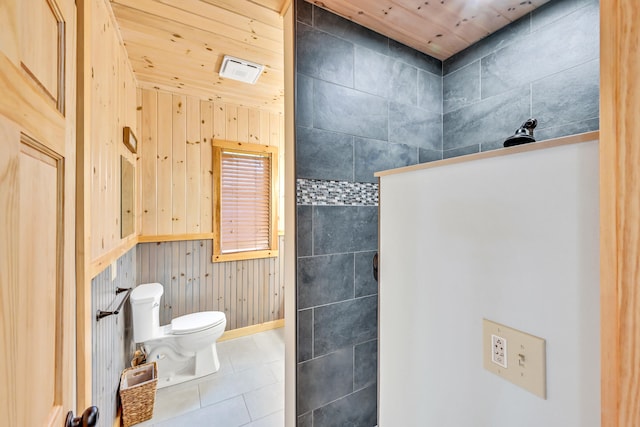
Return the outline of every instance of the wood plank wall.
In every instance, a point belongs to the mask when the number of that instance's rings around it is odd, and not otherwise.
[[[79,408],[84,408],[92,404],[93,361],[94,355],[92,351],[93,325],[95,313],[92,309],[92,279],[135,245],[140,226],[136,226],[136,233],[125,239],[120,238],[120,156],[124,155],[135,167],[138,181],[139,175],[138,156],[130,152],[123,144],[123,127],[130,126],[137,134],[136,82],[108,0],[88,0],[78,3],[78,84],[77,199],[77,232],[76,276],[79,283],[77,287],[77,374],[78,378],[77,395]]]
[[[95,47],[91,52],[91,138],[90,142],[91,168],[90,196],[91,200],[90,236],[91,262],[115,250],[123,244],[120,229],[120,156],[124,155],[138,170],[137,163],[138,156],[130,152],[123,144],[123,127],[130,126],[137,135],[136,88],[136,81],[109,5],[103,0],[93,0],[91,27],[91,46]]]
[[[640,425],[640,310],[640,179],[640,136],[638,132],[638,118],[640,114],[640,54],[638,48],[640,44],[640,3],[636,0],[600,0],[600,53],[601,57],[600,90],[600,133],[601,137],[600,152],[601,277],[601,365],[602,427],[631,427]]]
[[[284,318],[284,278],[282,274],[284,258],[284,237],[280,236],[280,257],[217,263],[212,263],[212,239],[139,244],[137,251],[137,283],[148,283],[157,282],[165,286],[160,308],[160,321],[162,325],[170,323],[171,319],[182,315],[200,311],[223,311],[227,318],[227,330],[250,326]]]
[[[157,240],[169,240],[167,236],[182,236],[186,239],[208,237],[212,232],[212,159],[211,144],[212,138],[269,145],[279,147],[279,164],[284,166],[284,120],[281,114],[229,104],[220,103],[156,90],[140,89],[141,128],[139,140],[142,146],[142,189],[141,202],[142,220],[141,233],[144,238],[158,236]],[[284,211],[284,173],[280,173],[280,212]],[[284,229],[282,212],[279,216],[279,231]]]
[[[108,266],[104,271],[94,278],[91,283],[92,295],[92,347],[92,401],[100,410],[100,426],[112,426],[116,417],[118,408],[118,391],[120,376],[123,369],[129,366],[132,355],[132,345],[131,312],[129,303],[125,302],[122,311],[117,315],[110,316],[97,321],[95,315],[98,310],[113,311],[123,298],[124,294],[115,295],[116,287],[126,288],[135,287],[136,261],[136,249],[131,249],[117,260],[116,264],[115,279],[112,280],[112,265]]]

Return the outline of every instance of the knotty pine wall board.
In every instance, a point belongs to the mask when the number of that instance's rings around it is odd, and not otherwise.
[[[141,89],[141,132],[140,139],[142,147],[142,236],[188,235],[212,233],[212,155],[211,138],[268,145],[279,146],[280,167],[283,167],[284,143],[283,118],[281,114],[232,104],[218,103],[156,90]],[[283,212],[283,177],[280,181],[280,212]],[[283,215],[280,213],[279,230],[283,230]],[[280,171],[280,178],[285,175]]]

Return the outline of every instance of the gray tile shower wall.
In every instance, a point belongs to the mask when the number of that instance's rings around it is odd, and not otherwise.
[[[131,311],[127,301],[119,314],[106,317],[98,321],[94,318],[92,324],[92,402],[100,409],[99,426],[112,426],[117,415],[118,403],[118,391],[121,371],[129,366],[133,348],[131,324]],[[136,249],[134,247],[116,261],[117,270],[112,281],[112,265],[108,267],[91,281],[92,314],[99,310],[113,311],[124,297],[123,293],[116,295],[115,291],[117,287],[124,288],[131,288],[135,286],[136,264]]]
[[[437,60],[303,1],[297,1],[296,60],[296,175],[298,184],[297,219],[297,359],[298,363],[297,390],[298,425],[318,426],[335,425],[374,426],[377,422],[377,283],[372,276],[372,259],[378,245],[377,171],[442,159],[442,63]],[[353,191],[362,191],[362,197],[353,197]]]
[[[368,427],[376,424],[377,308],[378,286],[372,275],[372,258],[377,248],[377,198],[365,197],[351,203],[358,184],[377,185],[373,172],[498,148],[528,117],[536,117],[539,123],[534,135],[540,140],[599,129],[599,19],[598,0],[554,0],[443,62],[439,61],[306,2],[296,0],[296,176],[298,184],[297,219],[297,409],[299,426],[351,425]]]
[[[504,140],[529,117],[538,118],[538,126],[534,133],[537,140],[547,139],[599,129],[599,5],[597,0],[556,0],[550,2],[514,23],[448,59],[443,63],[443,158],[500,148]]]
[[[297,84],[296,101],[296,121],[298,137],[297,142],[304,153],[297,153],[297,165],[303,178],[354,180],[361,182],[361,178],[343,176],[348,168],[340,168],[339,176],[327,177],[326,173],[316,174],[312,169],[326,172],[337,161],[344,163],[349,160],[348,150],[353,148],[353,136],[365,139],[373,145],[379,142],[398,143],[414,150],[413,162],[418,162],[418,148],[442,151],[442,62],[416,51],[304,1],[297,1],[296,49]],[[310,150],[316,150],[322,157],[318,162]],[[374,180],[372,174],[364,178],[370,183]]]

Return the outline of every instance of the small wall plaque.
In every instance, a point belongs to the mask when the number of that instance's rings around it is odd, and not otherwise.
[[[130,127],[124,127],[123,134],[123,141],[125,145],[131,152],[135,154],[137,151],[137,139],[134,134]]]

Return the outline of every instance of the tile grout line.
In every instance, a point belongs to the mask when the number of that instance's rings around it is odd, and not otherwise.
[[[246,399],[246,393],[244,393],[240,396],[242,396],[243,402],[245,406],[245,410],[246,410],[249,417],[249,424],[256,420],[253,419],[253,418],[249,409],[248,406]]]

